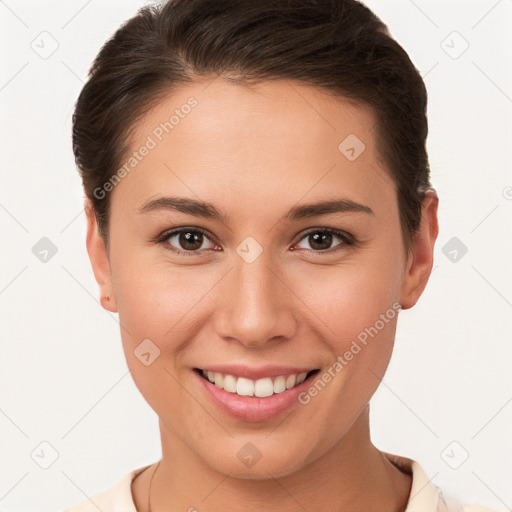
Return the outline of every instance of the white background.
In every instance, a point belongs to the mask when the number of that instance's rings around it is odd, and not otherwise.
[[[36,1],[9,0],[0,3],[0,41],[2,52],[0,87],[1,151],[0,223],[2,246],[0,268],[1,359],[0,370],[0,511],[57,511],[109,487],[127,472],[160,459],[157,417],[138,392],[128,372],[121,346],[117,317],[104,310],[98,302],[98,291],[85,248],[85,222],[81,184],[72,156],[70,135],[73,106],[95,55],[108,36],[146,2],[132,0]],[[434,272],[418,305],[400,314],[395,353],[383,381],[372,402],[372,437],[379,449],[411,457],[421,463],[435,484],[463,499],[503,510],[512,508],[512,334],[512,174],[511,170],[512,54],[512,1],[371,0],[366,3],[385,21],[423,75],[429,92],[429,150],[433,183],[440,196],[440,233],[436,247]],[[59,44],[57,50],[44,60],[31,47],[44,30]],[[59,457],[48,469],[42,469],[30,456],[40,452],[43,440],[53,445]],[[43,264],[31,250],[42,237],[48,237],[59,251]],[[468,252],[453,263],[442,249],[455,236],[468,248]],[[466,450],[470,457],[457,469],[451,468],[463,459]],[[466,40],[470,47],[459,57]],[[46,458],[52,451],[42,445]]]

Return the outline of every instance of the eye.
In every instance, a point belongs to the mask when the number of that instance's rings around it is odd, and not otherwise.
[[[345,249],[355,244],[351,236],[341,231],[328,228],[316,228],[315,230],[311,230],[303,236],[298,246],[305,241],[310,245],[311,249],[315,252],[333,252]],[[336,238],[342,242],[332,245]],[[305,248],[308,249],[307,247],[300,247]]]
[[[171,250],[179,254],[189,255],[193,255],[203,250],[216,248],[217,246],[211,242],[210,238],[206,232],[199,228],[186,228],[180,228],[163,234],[158,241],[162,243]],[[204,246],[205,241],[210,241],[210,246]]]
[[[163,244],[165,248],[177,254],[181,255],[190,256],[197,255],[206,250],[219,250],[219,246],[211,241],[211,237],[207,232],[200,228],[194,227],[184,227],[165,232],[156,241]],[[316,228],[306,233],[296,247],[302,248],[314,253],[319,253],[324,252],[330,253],[342,250],[346,250],[355,244],[353,237],[347,233],[329,228]],[[311,247],[304,247],[300,245],[307,242]],[[338,239],[339,243],[332,244]]]

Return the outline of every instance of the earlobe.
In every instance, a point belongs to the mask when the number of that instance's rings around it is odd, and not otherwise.
[[[87,224],[87,232],[86,245],[95,278],[100,288],[100,302],[103,307],[109,311],[113,312],[117,312],[117,307],[113,291],[110,267],[108,256],[104,241],[99,233],[98,226],[94,209],[88,197],[85,201],[84,208],[86,214]]]
[[[428,189],[423,200],[421,224],[413,244],[411,253],[406,266],[400,301],[404,310],[414,306],[423,292],[429,279],[432,270],[433,260],[434,245],[437,238],[439,229],[438,225],[437,212],[439,200],[435,189]]]

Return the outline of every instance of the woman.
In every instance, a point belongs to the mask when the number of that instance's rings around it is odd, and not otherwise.
[[[399,310],[414,307],[429,280],[437,231],[438,197],[429,180],[425,84],[403,49],[392,39],[383,23],[368,9],[354,0],[321,1],[307,0],[178,0],[140,10],[102,47],[77,102],[73,123],[73,148],[86,193],[87,247],[104,308],[119,313],[124,354],[137,387],[159,417],[163,459],[133,471],[112,487],[67,510],[152,511],[325,510],[429,512],[458,509],[430,481],[417,461],[380,451],[370,442],[369,402],[385,372],[391,356]]]

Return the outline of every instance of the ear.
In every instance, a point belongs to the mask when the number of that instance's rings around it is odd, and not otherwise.
[[[404,272],[404,279],[402,284],[401,297],[401,301],[402,309],[409,309],[415,305],[425,288],[432,270],[434,245],[437,238],[439,229],[438,225],[437,212],[439,200],[435,190],[429,189],[426,193],[422,205],[422,215],[419,229],[412,246]]]
[[[86,241],[87,249],[93,270],[95,278],[100,288],[100,301],[102,306],[109,311],[113,312],[117,312],[117,307],[112,285],[110,265],[106,248],[103,240],[99,233],[98,226],[94,209],[90,200],[87,198],[84,205],[87,221],[87,236]]]

